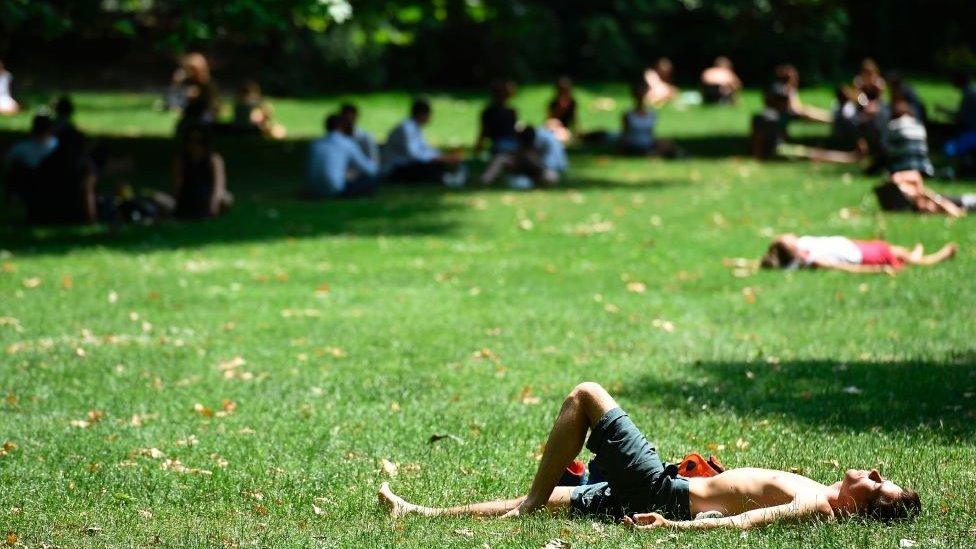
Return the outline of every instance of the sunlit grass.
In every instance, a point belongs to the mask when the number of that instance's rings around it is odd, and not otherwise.
[[[768,546],[897,547],[902,538],[933,546],[961,547],[973,542],[976,379],[974,360],[976,232],[971,221],[879,214],[869,190],[875,181],[849,168],[792,163],[758,164],[740,157],[703,155],[680,161],[620,159],[594,153],[575,153],[568,188],[525,193],[493,190],[384,189],[375,200],[310,205],[290,198],[300,182],[304,139],[317,134],[322,114],[348,97],[274,101],[294,143],[222,142],[238,204],[226,217],[212,222],[104,229],[2,229],[0,249],[0,442],[11,442],[0,463],[0,531],[28,544],[85,545],[506,546],[540,547],[555,537],[578,546]],[[539,449],[564,393],[584,379],[606,384],[670,460],[692,451],[717,454],[727,465],[795,468],[823,482],[835,481],[846,467],[874,467],[920,491],[926,510],[917,524],[884,527],[863,524],[776,526],[762,532],[636,535],[618,526],[565,516],[517,521],[409,519],[391,523],[373,502],[384,458],[399,465],[393,488],[424,504],[451,503],[516,495],[528,486]],[[771,234],[789,230],[939,245],[951,239],[961,244],[960,256],[945,265],[878,277],[802,272],[733,272],[722,258],[758,257]],[[79,124],[137,161],[136,185],[165,188],[172,116],[151,111],[151,95],[77,94]],[[738,108],[670,110],[662,114],[662,134],[687,139],[741,135],[759,98],[753,92]],[[470,144],[481,99],[435,93],[437,114],[430,133],[438,144]],[[584,128],[612,127],[625,104],[623,86],[581,90]],[[381,133],[403,114],[407,93],[358,97],[367,127]],[[525,118],[539,117],[548,89],[528,88],[517,99]],[[925,97],[951,103],[952,89],[923,85]],[[589,110],[595,96],[615,96],[617,111]],[[829,107],[829,90],[814,90],[806,100]],[[0,120],[5,128],[24,128],[27,116]],[[136,140],[107,139],[130,129],[141,132]],[[435,432],[460,437],[430,444]]]

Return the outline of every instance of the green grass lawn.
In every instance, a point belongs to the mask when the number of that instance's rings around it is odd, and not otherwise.
[[[384,189],[374,200],[311,204],[290,198],[301,181],[304,139],[317,134],[323,113],[345,98],[361,103],[365,127],[383,134],[406,108],[407,94],[274,101],[291,139],[273,143],[229,139],[222,144],[238,205],[217,221],[104,230],[0,228],[0,442],[9,441],[0,462],[0,535],[33,546],[228,545],[289,546],[540,547],[556,537],[575,546],[788,547],[898,547],[902,538],[927,548],[976,545],[976,341],[976,227],[971,220],[880,214],[870,191],[875,181],[854,168],[793,163],[759,164],[738,156],[757,95],[749,92],[739,108],[668,108],[661,116],[661,133],[685,143],[694,156],[678,161],[623,159],[576,151],[565,188],[522,193],[499,190]],[[925,511],[917,523],[883,527],[854,520],[838,525],[776,525],[760,532],[634,533],[612,524],[564,516],[513,521],[413,518],[391,522],[375,504],[375,490],[384,479],[409,500],[434,505],[515,496],[528,487],[539,450],[565,393],[584,379],[606,384],[669,460],[693,451],[717,454],[727,465],[794,469],[829,484],[848,467],[873,468],[921,492]],[[890,277],[821,272],[734,272],[722,258],[759,257],[771,235],[784,231],[886,238],[902,244],[958,242],[962,249],[955,261]],[[80,92],[77,122],[140,167],[131,180],[141,187],[166,188],[172,117],[151,111],[154,96]],[[471,143],[480,96],[437,93],[431,139],[445,146]],[[626,103],[622,86],[580,90],[582,124],[587,128],[615,125]],[[537,121],[549,90],[529,87],[517,99],[524,118]],[[932,84],[919,87],[931,102],[953,103],[955,91]],[[28,116],[0,119],[0,131],[23,130]],[[828,107],[829,90],[810,90],[806,100]],[[616,98],[616,110],[595,110],[601,96]],[[808,124],[795,132],[813,138],[826,130]],[[399,465],[394,479],[381,470],[383,458]],[[966,183],[940,186],[956,193],[975,189]],[[433,433],[458,436],[430,444]]]

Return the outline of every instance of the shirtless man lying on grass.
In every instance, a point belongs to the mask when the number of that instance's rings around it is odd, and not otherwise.
[[[733,469],[709,478],[685,478],[677,475],[677,467],[662,462],[656,451],[603,387],[595,383],[584,383],[577,386],[565,400],[551,432],[529,493],[525,497],[444,508],[432,508],[409,503],[392,492],[386,482],[379,489],[379,499],[394,518],[413,513],[426,516],[461,515],[514,517],[546,507],[552,511],[569,508],[578,513],[608,516],[640,529],[667,527],[678,529],[751,528],[782,520],[828,520],[857,515],[884,521],[912,518],[920,512],[921,506],[918,494],[883,478],[877,471],[848,470],[840,481],[828,486],[794,473],[756,468]],[[590,435],[587,447],[596,455],[594,462],[608,481],[576,487],[556,486],[563,472],[581,450],[588,431]],[[702,513],[712,518],[694,518]]]

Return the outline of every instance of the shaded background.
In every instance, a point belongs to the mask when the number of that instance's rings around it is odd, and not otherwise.
[[[53,86],[70,81],[74,87],[159,87],[161,71],[169,71],[177,55],[192,48],[209,54],[222,81],[255,76],[268,93],[301,95],[325,90],[481,86],[492,77],[505,76],[524,81],[548,80],[562,73],[586,80],[629,79],[662,55],[674,59],[678,81],[690,82],[718,54],[730,55],[747,83],[764,84],[773,65],[787,61],[798,65],[807,83],[847,79],[863,56],[874,56],[883,67],[930,74],[976,68],[976,3],[950,0],[679,0],[615,0],[596,3],[588,0],[438,0],[426,2],[379,0],[229,0],[218,2],[185,0],[0,0],[0,57],[13,66],[22,86]]]

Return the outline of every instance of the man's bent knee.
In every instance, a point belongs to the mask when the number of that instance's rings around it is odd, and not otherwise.
[[[609,394],[601,385],[595,382],[584,382],[576,386],[570,393],[566,400],[572,400],[582,407],[592,423],[596,422],[608,411],[618,406]]]

